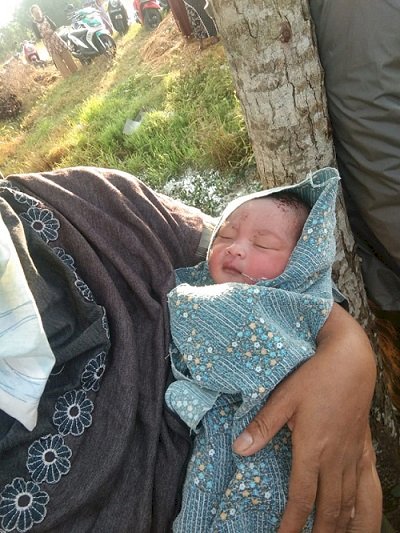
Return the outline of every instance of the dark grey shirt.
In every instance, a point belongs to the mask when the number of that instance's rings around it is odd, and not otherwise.
[[[330,116],[332,123],[337,158],[351,224],[362,260],[362,268],[368,294],[385,311],[400,311],[400,142],[400,31],[400,15],[399,2],[395,0],[368,1],[364,0],[311,0],[310,4],[313,18],[315,22],[320,56],[324,69]]]

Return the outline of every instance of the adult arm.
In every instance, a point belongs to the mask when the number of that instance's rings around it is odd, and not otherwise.
[[[376,376],[375,360],[367,337],[356,321],[335,303],[332,311],[318,337],[316,354],[280,384],[264,407],[234,443],[235,452],[248,456],[261,449],[285,423],[292,431],[293,458],[288,501],[279,532],[284,533],[299,532],[312,509],[316,504],[316,513],[313,531],[326,533],[346,531],[354,515],[361,520],[358,531],[371,532],[380,531],[372,525],[380,520],[381,499],[379,482],[376,477],[373,452],[368,433],[369,412]],[[371,509],[367,518],[363,518],[357,509],[363,508]]]

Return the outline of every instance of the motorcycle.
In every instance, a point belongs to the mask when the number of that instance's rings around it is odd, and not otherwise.
[[[129,28],[128,16],[127,11],[125,7],[120,0],[110,0],[108,6],[108,13],[110,17],[113,26],[115,30],[120,34],[126,34]]]
[[[133,0],[133,6],[135,10],[137,19],[140,24],[144,25],[145,28],[151,30],[156,28],[160,24],[161,20],[161,6],[158,0]]]
[[[39,67],[43,68],[45,66],[45,62],[44,61],[40,59],[39,55],[35,46],[32,42],[25,40],[22,44],[22,48],[26,62],[35,66],[35,67]]]
[[[103,23],[99,13],[95,8],[87,7],[69,13],[71,20],[71,27],[63,28],[59,35],[66,44],[72,55],[76,58],[83,64],[89,64],[93,58],[103,54],[111,58],[115,56],[116,48],[115,42]]]

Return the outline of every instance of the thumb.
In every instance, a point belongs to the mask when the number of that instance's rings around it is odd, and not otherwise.
[[[251,455],[257,452],[265,446],[283,426],[289,422],[294,413],[294,409],[290,404],[287,396],[277,389],[271,396],[267,402],[245,429],[235,440],[232,447],[234,452],[240,455],[246,456]]]

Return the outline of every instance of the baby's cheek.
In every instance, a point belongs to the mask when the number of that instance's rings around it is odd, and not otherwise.
[[[208,265],[210,274],[212,275],[218,265],[218,256],[221,255],[217,253],[215,249],[211,249],[208,261]]]

